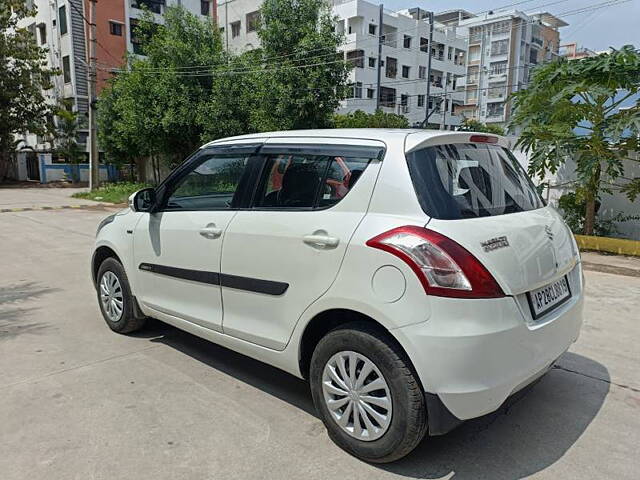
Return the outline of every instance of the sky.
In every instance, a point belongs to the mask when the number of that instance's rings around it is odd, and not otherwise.
[[[506,11],[516,9],[528,13],[543,10],[563,18],[569,25],[560,29],[561,44],[577,42],[580,47],[585,47],[597,51],[606,50],[610,47],[618,48],[626,44],[633,44],[640,49],[640,0],[634,0],[584,13],[563,16],[562,13],[593,5],[602,4],[606,0],[529,0],[515,6],[507,7]],[[446,10],[460,8],[473,12],[479,12],[491,9],[496,11],[507,5],[515,3],[519,0],[387,0],[383,1],[375,0],[368,0],[372,3],[383,3],[386,9],[398,11],[402,9],[416,7],[436,12]]]

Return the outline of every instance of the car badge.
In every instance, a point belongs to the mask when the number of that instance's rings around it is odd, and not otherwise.
[[[500,248],[508,247],[510,246],[508,240],[506,236],[500,236],[481,242],[481,245],[486,253]]]
[[[548,225],[545,225],[545,233],[549,240],[552,241],[553,241],[554,237],[554,235],[551,229]]]

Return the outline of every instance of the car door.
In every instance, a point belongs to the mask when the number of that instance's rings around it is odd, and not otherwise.
[[[323,139],[269,139],[260,151],[264,164],[250,208],[238,212],[227,229],[222,254],[222,296],[224,304],[223,332],[272,349],[284,349],[302,312],[328,289],[336,277],[351,236],[366,212],[384,152],[384,143],[375,141]]]
[[[139,299],[147,308],[180,318],[210,329],[221,331],[222,317],[222,308],[219,275],[221,250],[225,230],[242,204],[251,164],[253,152],[257,149],[256,144],[231,147],[202,149],[159,189],[158,212],[143,215],[134,232],[134,253],[136,276],[136,293]]]

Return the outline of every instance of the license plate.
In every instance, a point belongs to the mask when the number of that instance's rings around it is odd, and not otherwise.
[[[558,280],[541,288],[528,292],[527,295],[533,318],[537,319],[556,308],[571,297],[571,293],[567,277],[565,276]]]

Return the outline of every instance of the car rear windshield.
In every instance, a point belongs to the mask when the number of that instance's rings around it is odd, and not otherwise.
[[[424,148],[407,154],[407,160],[413,184],[420,203],[425,213],[434,218],[441,219],[457,219],[493,216],[526,211],[540,208],[545,205],[533,184],[517,160],[509,150],[500,146],[477,143],[449,144]]]

